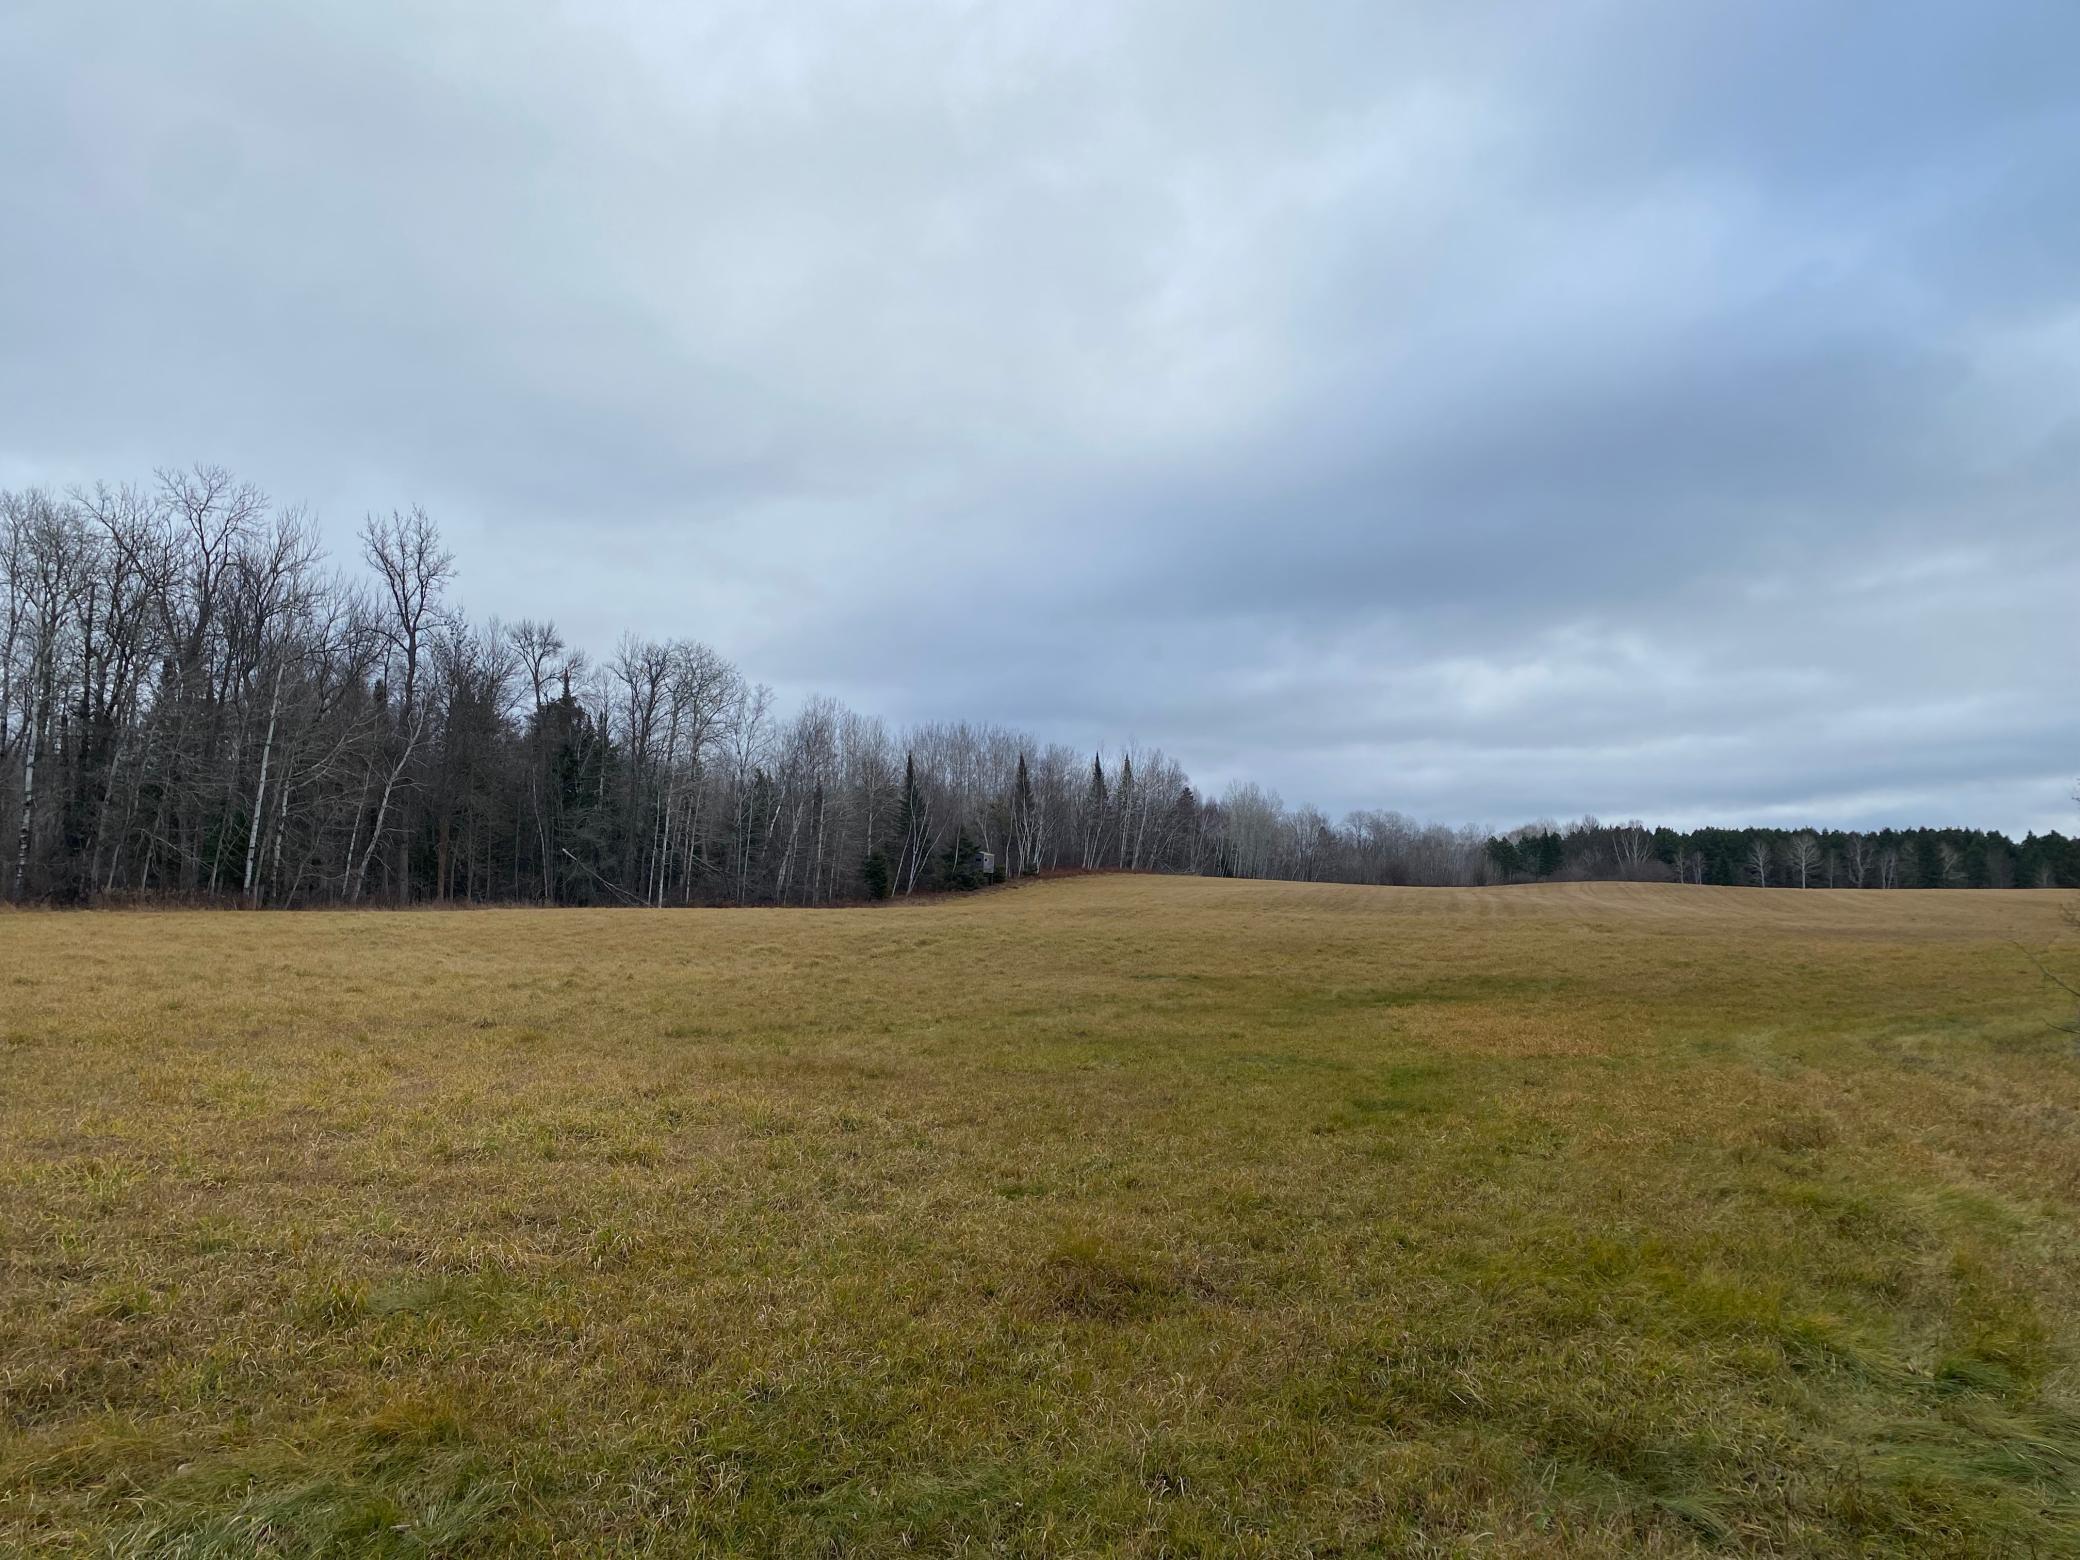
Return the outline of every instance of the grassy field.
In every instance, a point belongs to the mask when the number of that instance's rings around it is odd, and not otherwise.
[[[876,911],[0,915],[0,1549],[55,1553],[1358,1554],[2080,1554],[2080,1061],[2044,1021],[2058,1010],[2013,938],[2043,948],[2064,932],[2057,896],[2016,893],[1802,893],[1613,884],[1452,892],[1096,877]]]

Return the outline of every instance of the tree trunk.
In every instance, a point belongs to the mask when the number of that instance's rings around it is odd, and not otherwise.
[[[249,903],[257,909],[256,870],[271,752],[276,729],[282,681],[286,664],[278,667],[274,682],[249,832],[245,862],[243,892]]]
[[[35,769],[41,738],[35,714],[32,710],[25,734],[24,749],[24,779],[12,897],[18,902],[25,898],[27,873],[33,830],[33,811],[35,799]]]
[[[377,849],[382,842],[388,810],[395,787],[415,748],[419,735],[419,728],[415,727],[401,755],[386,780],[370,839],[358,865],[350,898],[358,902],[363,895],[367,870]]]

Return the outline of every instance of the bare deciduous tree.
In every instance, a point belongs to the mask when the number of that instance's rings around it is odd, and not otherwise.
[[[1796,877],[1798,887],[1802,889],[1810,887],[1811,873],[1820,865],[1821,851],[1817,838],[1809,832],[1799,832],[1784,842],[1783,858],[1788,871]]]
[[[252,905],[383,899],[814,903],[859,897],[875,882],[905,894],[975,881],[981,855],[1011,877],[1061,867],[1200,872],[1383,884],[1479,884],[1514,876],[1773,882],[1778,831],[1540,822],[1491,841],[1485,831],[1425,825],[1384,808],[1331,817],[1244,782],[1204,798],[1176,760],[1151,745],[1081,752],[985,721],[934,722],[900,732],[824,698],[782,712],[721,655],[695,640],[632,637],[596,666],[546,620],[472,624],[449,604],[456,566],[423,510],[368,519],[357,558],[327,573],[308,521],[218,468],[199,465],[142,486],[0,494],[0,809],[10,839],[0,889],[19,899],[171,894]],[[1883,887],[2080,881],[2080,849],[2062,837],[1884,830],[1799,832],[1784,848],[1789,880]]]

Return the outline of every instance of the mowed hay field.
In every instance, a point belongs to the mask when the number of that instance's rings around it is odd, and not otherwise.
[[[2054,894],[1789,892],[1622,885],[1405,890],[1114,877],[1060,881],[929,904],[840,911],[0,915],[0,1549],[34,1553],[1309,1554],[2080,1554],[2080,1073],[2051,994],[2016,944],[2074,947]]]

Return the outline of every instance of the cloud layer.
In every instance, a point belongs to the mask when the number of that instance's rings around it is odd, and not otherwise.
[[[1170,747],[1204,783],[1248,775],[1298,799],[1508,825],[1539,815],[2068,828],[2080,749],[2080,269],[2080,14],[2064,3],[1677,6],[1612,0],[1542,6],[896,4],[184,6],[31,2],[1,17],[0,484],[124,477],[190,458],[221,462],[319,510],[340,554],[363,511],[422,501],[450,533],[474,611],[544,616],[602,648],[623,629],[702,636],[787,692],[826,691],[895,719],[963,716]]]

